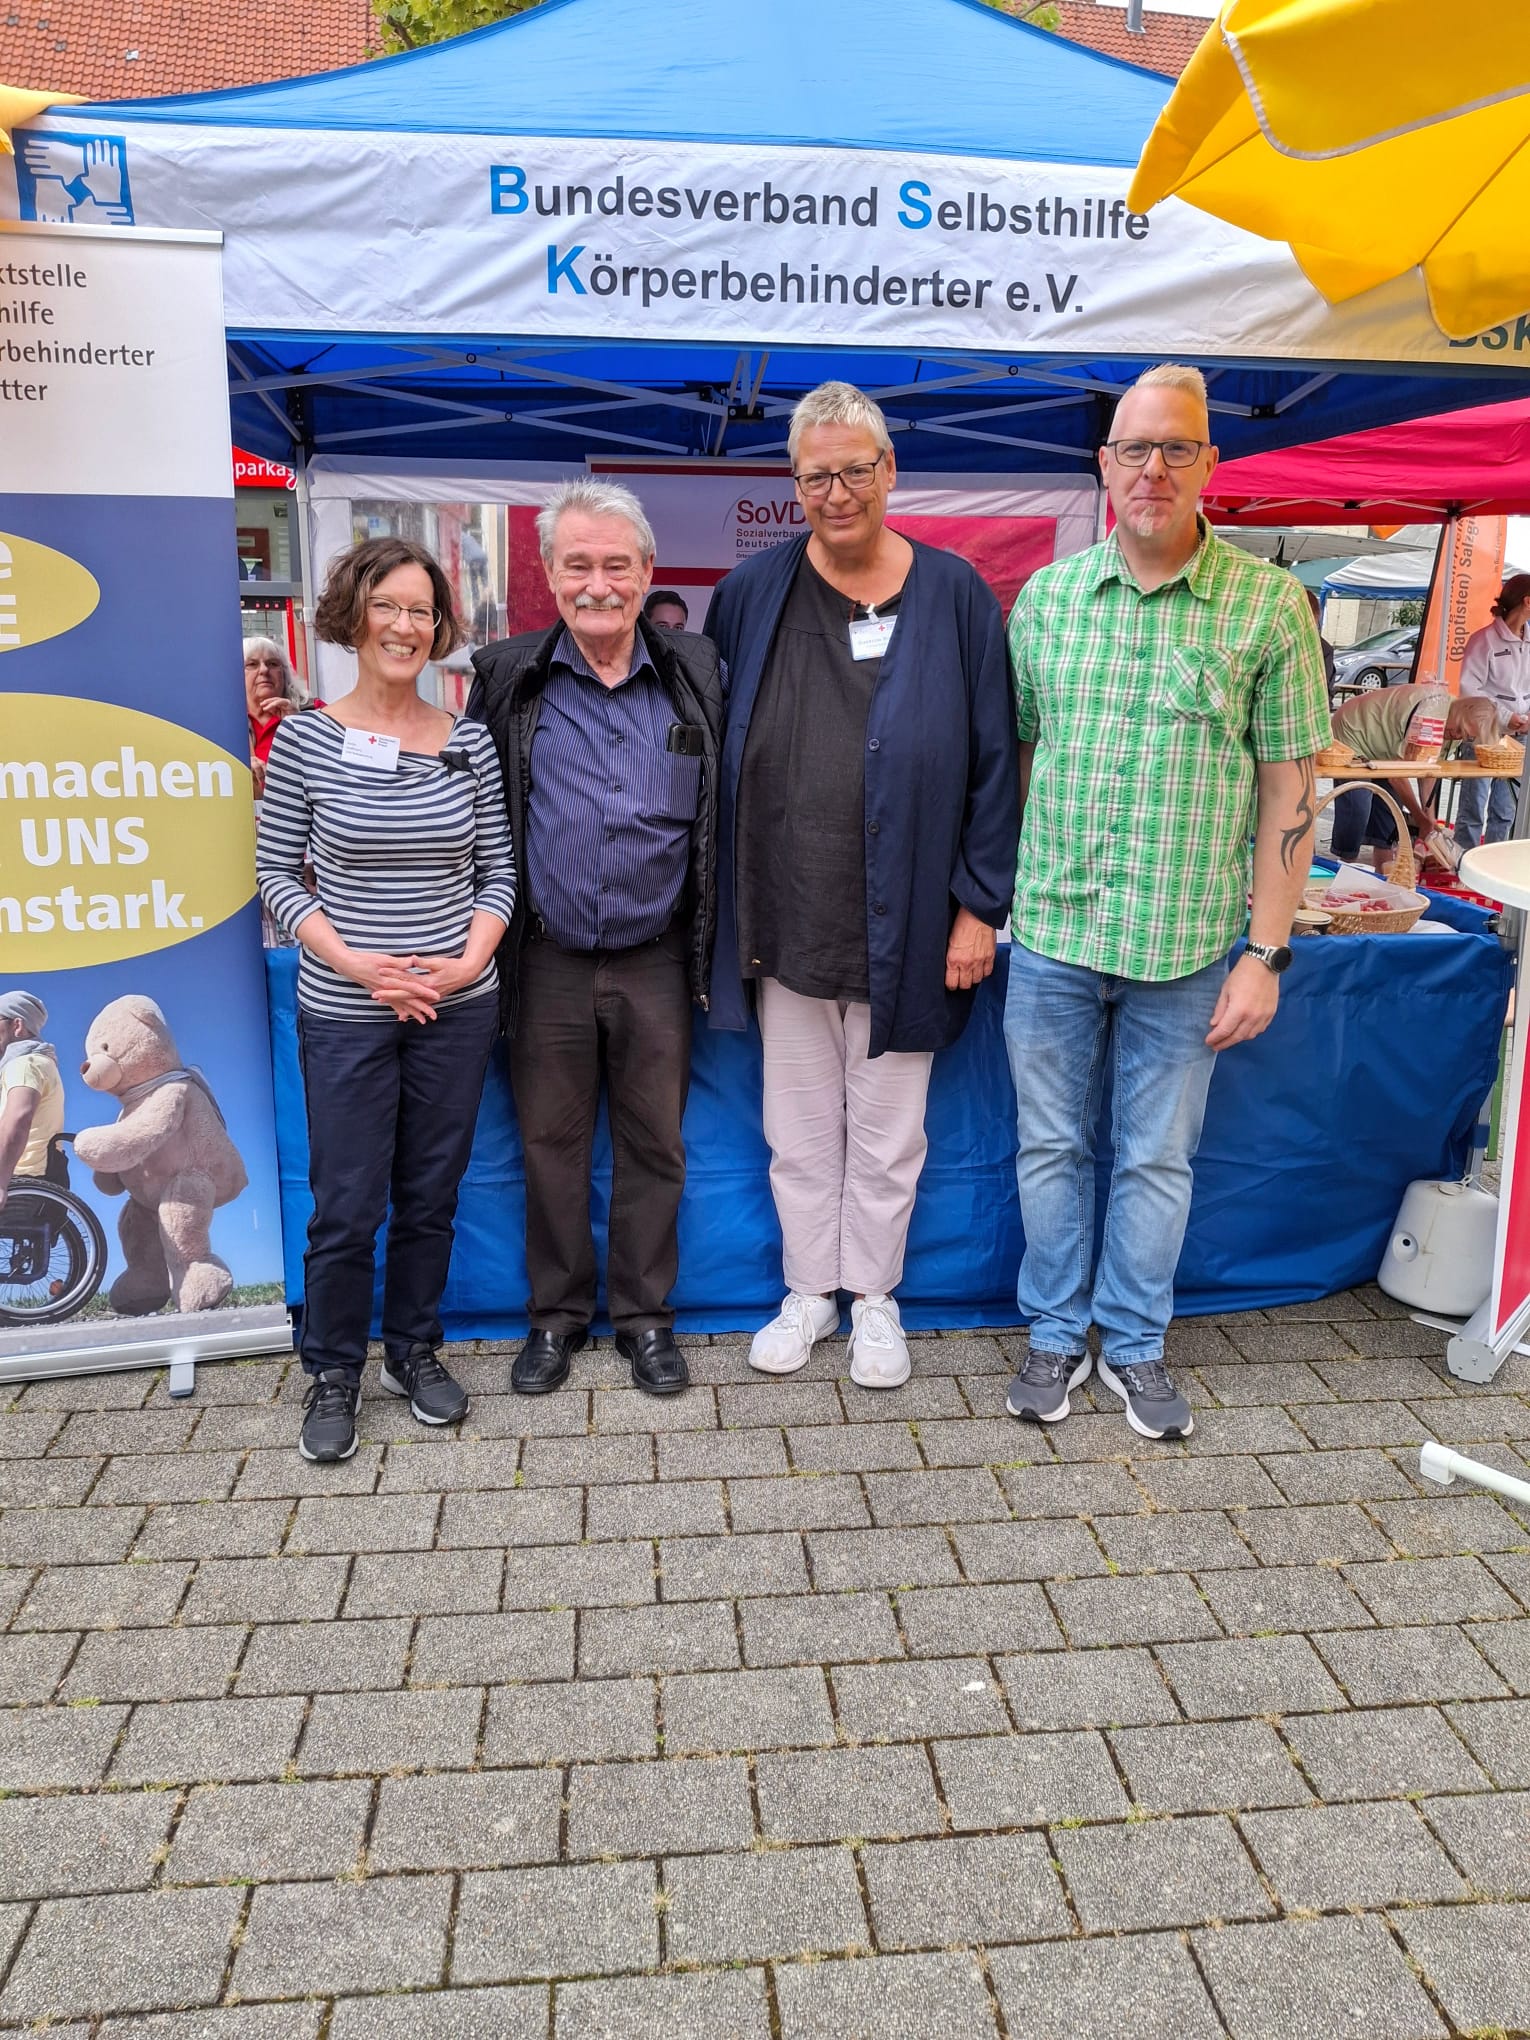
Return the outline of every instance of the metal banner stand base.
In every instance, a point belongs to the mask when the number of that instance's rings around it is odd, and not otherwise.
[[[1465,1457],[1442,1445],[1432,1441],[1420,1447],[1420,1472],[1426,1478],[1443,1486],[1458,1477],[1502,1495],[1524,1508],[1530,1508],[1530,1481],[1520,1479]]]
[[[1490,1306],[1486,1303],[1465,1321],[1416,1311],[1410,1313],[1412,1321],[1451,1334],[1445,1359],[1448,1371],[1457,1378],[1480,1385],[1490,1383],[1510,1353],[1530,1354],[1530,1343],[1521,1343],[1530,1316],[1527,1312],[1509,1325],[1496,1342],[1490,1340]]]

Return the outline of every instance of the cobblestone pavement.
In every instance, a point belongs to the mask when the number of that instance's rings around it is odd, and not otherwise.
[[[189,1405],[145,1373],[28,1386],[0,1415],[0,2025],[112,2040],[371,2040],[826,2037],[1330,2040],[1530,2030],[1530,1528],[1487,1494],[1425,1488],[1415,1447],[1433,1436],[1523,1473],[1530,1448],[1530,1362],[1513,1360],[1489,1390],[1452,1383],[1437,1338],[1371,1289],[1290,1310],[1179,1323],[1170,1354],[1198,1409],[1190,1446],[1148,1447],[1086,1393],[1049,1436],[1002,1415],[1018,1333],[921,1338],[910,1385],[882,1397],[852,1387],[838,1341],[789,1382],[750,1377],[741,1341],[692,1342],[693,1393],[661,1404],[634,1394],[609,1343],[576,1361],[577,1387],[538,1402],[509,1397],[505,1349],[457,1350],[475,1404],[459,1440],[426,1433],[386,1397],[366,1402],[360,1453],[344,1468],[308,1468],[294,1450],[302,1388],[294,1363],[206,1366]]]

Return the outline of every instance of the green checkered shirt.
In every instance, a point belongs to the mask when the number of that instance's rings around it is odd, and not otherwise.
[[[1114,976],[1163,981],[1191,973],[1223,955],[1245,926],[1256,796],[1255,765],[1306,758],[1329,741],[1329,715],[1320,643],[1305,592],[1291,575],[1218,539],[1203,523],[1201,545],[1179,575],[1144,594],[1121,555],[1115,538],[1040,570],[1024,585],[1009,622],[1020,738],[1036,745],[1020,848],[1012,926],[1015,939],[1038,953]]]

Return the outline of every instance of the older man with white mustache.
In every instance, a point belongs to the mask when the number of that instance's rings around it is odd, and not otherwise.
[[[537,518],[543,562],[562,620],[552,628],[491,645],[473,656],[478,677],[468,712],[487,721],[498,746],[522,891],[498,963],[525,1164],[531,1333],[511,1369],[514,1390],[545,1394],[565,1381],[597,1308],[597,1265],[590,1220],[590,1159],[602,1077],[607,1087],[613,1156],[606,1286],[608,1310],[637,1387],[651,1394],[676,1393],[688,1384],[668,1298],[678,1270],[677,1215],[686,1167],[681,1125],[688,1084],[692,1000],[706,993],[715,917],[717,746],[723,698],[717,654],[706,638],[653,626],[640,612],[653,574],[654,538],[638,499],[627,489],[590,478],[561,485]]]

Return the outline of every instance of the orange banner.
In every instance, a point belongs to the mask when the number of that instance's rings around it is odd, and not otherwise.
[[[1443,682],[1453,694],[1459,692],[1462,656],[1468,638],[1490,620],[1492,605],[1501,589],[1505,556],[1507,520],[1503,517],[1462,517],[1454,521],[1439,552],[1413,677],[1419,683]]]

